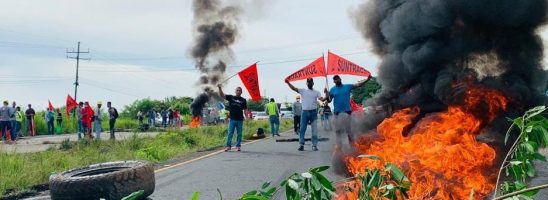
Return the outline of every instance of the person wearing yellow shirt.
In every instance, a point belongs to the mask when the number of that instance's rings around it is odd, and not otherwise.
[[[276,136],[280,136],[278,130],[279,132],[279,123],[280,125],[279,116],[279,109],[277,104],[273,98],[271,98],[269,103],[267,105],[266,103],[265,111],[266,113],[269,117],[269,119],[271,127],[271,133],[273,137]]]

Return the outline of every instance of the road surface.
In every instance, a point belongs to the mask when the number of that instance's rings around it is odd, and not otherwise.
[[[269,138],[254,142],[243,146],[241,152],[233,151],[229,152],[219,151],[206,158],[177,166],[172,166],[165,169],[156,170],[156,191],[151,195],[151,199],[189,199],[194,191],[200,192],[200,199],[220,199],[217,191],[219,187],[224,199],[236,199],[246,192],[260,188],[263,182],[268,181],[277,186],[287,177],[296,172],[304,172],[311,168],[326,165],[331,165],[331,156],[334,139],[333,134],[321,130],[318,136],[330,139],[319,143],[319,151],[313,151],[309,141],[305,147],[305,151],[298,151],[298,142],[275,142],[276,139],[298,138],[293,132],[282,133],[282,137]],[[332,180],[343,178],[328,170],[327,176]],[[285,199],[284,194],[279,193],[274,199]],[[306,134],[309,138],[310,131]]]

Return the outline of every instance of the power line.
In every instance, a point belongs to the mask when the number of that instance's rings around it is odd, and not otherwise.
[[[128,72],[135,73],[143,73],[166,72],[180,72],[195,71],[199,71],[199,69],[192,67],[182,67],[178,69],[170,68],[142,68],[138,70],[130,70],[132,69],[124,70],[115,70],[97,69],[91,66],[83,66],[83,71],[105,72],[106,73],[124,73]],[[302,57],[300,58],[291,59],[283,60],[276,60],[261,62],[260,65],[269,65],[289,63],[299,62],[306,61],[310,61],[318,57]],[[242,64],[238,65],[227,66],[230,69],[234,69],[243,68],[248,66],[248,64]],[[340,54],[338,55],[345,56],[366,53],[366,51],[357,51],[359,52],[353,52]]]
[[[64,49],[64,47],[58,46],[49,45],[43,44],[25,43],[21,42],[20,42],[0,41],[0,47],[4,47],[21,48],[49,48],[60,49]]]
[[[101,89],[112,92],[113,93],[120,94],[128,96],[137,97],[135,98],[140,98],[142,97],[134,94],[133,94],[122,91],[116,90],[99,85],[101,84],[96,84],[88,82],[85,79],[82,83],[85,85],[87,85]]]

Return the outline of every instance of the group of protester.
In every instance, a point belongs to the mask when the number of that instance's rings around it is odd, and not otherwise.
[[[9,101],[3,101],[3,105],[0,109],[0,136],[6,143],[10,144],[18,138],[19,134],[23,121],[25,113],[22,112],[20,107],[16,104],[15,100],[10,108]],[[32,110],[32,115],[34,115],[34,110]],[[30,109],[30,103],[29,106]]]
[[[160,118],[161,120],[161,124],[160,124],[163,128],[172,127],[181,127],[182,125],[182,116],[178,110],[174,109],[166,109],[159,112],[155,112],[157,111],[153,109],[151,109],[147,112],[146,113],[146,117],[148,117],[148,121],[149,125],[154,126],[157,124],[157,119]],[[139,122],[139,125],[144,125],[145,113],[141,111],[138,111],[136,116]]]
[[[306,79],[307,89],[297,88],[288,81],[286,79],[286,82],[290,88],[301,95],[303,99],[301,107],[302,109],[301,115],[296,114],[300,117],[295,117],[295,124],[297,124],[297,120],[301,120],[297,128],[295,125],[295,131],[299,130],[299,151],[303,151],[305,142],[304,137],[308,124],[311,124],[312,134],[312,138],[311,139],[313,151],[318,151],[318,135],[317,130],[318,100],[322,102],[321,111],[322,121],[326,130],[331,130],[330,117],[331,111],[334,115],[336,139],[336,148],[342,148],[342,136],[346,134],[350,143],[354,142],[354,136],[351,130],[351,122],[350,118],[351,114],[350,98],[352,89],[362,87],[369,79],[353,84],[343,84],[340,76],[336,75],[332,78],[335,84],[328,92],[327,88],[324,89],[324,96],[321,95],[319,91],[313,89],[314,83],[312,78]],[[334,108],[332,112],[328,104],[333,101]]]
[[[323,97],[321,93],[313,88],[314,82],[312,78],[308,78],[306,81],[307,88],[298,88],[294,86],[287,80],[285,81],[292,90],[300,94],[297,98],[292,107],[294,116],[294,130],[299,136],[299,146],[298,151],[304,151],[304,147],[305,141],[304,137],[308,125],[311,125],[312,133],[312,151],[318,151],[318,134],[317,127],[318,109],[320,112],[323,127],[327,130],[331,130],[330,117],[334,115],[336,139],[336,148],[342,148],[342,136],[346,134],[350,143],[354,142],[354,136],[351,130],[350,117],[352,112],[350,102],[351,91],[355,88],[362,87],[370,78],[353,84],[343,84],[339,75],[335,75],[332,80],[336,84],[329,91],[325,87]],[[242,129],[244,117],[247,109],[247,102],[245,98],[241,97],[242,91],[242,87],[237,87],[235,91],[235,95],[225,95],[220,84],[218,85],[219,93],[221,97],[228,101],[229,109],[229,125],[225,151],[230,151],[232,147],[232,140],[235,130],[237,134],[236,139],[236,150],[241,152]],[[265,113],[269,116],[269,120],[271,125],[271,132],[272,136],[279,136],[279,117],[280,113],[279,108],[274,99],[270,99],[270,101],[265,107]],[[329,102],[333,102],[334,108],[332,111]],[[323,103],[318,104],[318,100]]]
[[[89,102],[79,102],[76,112],[78,129],[78,137],[80,140],[83,136],[92,139],[94,138],[99,139],[101,138],[103,118],[102,101],[97,102],[97,107],[93,108],[90,106]],[[116,120],[119,116],[118,111],[112,106],[111,102],[107,102],[107,110],[109,125],[110,139],[115,140],[115,126]],[[92,134],[93,129],[95,133],[95,138]]]
[[[35,118],[36,112],[29,103],[28,107],[24,113],[14,100],[11,106],[9,106],[9,101],[3,101],[3,105],[0,109],[0,136],[7,144],[11,144],[19,138],[23,122],[26,122],[27,132],[29,136],[36,136],[36,127]],[[97,107],[93,108],[90,106],[89,102],[79,102],[75,112],[77,118],[78,138],[81,139],[83,135],[93,139],[92,130],[95,130],[95,138],[100,139],[102,130],[103,114],[102,105],[101,101],[97,103]],[[54,134],[55,126],[54,124],[56,121],[60,131],[63,120],[63,115],[60,109],[47,108],[44,114],[44,119],[47,126],[47,134],[52,135]],[[110,133],[110,139],[115,139],[115,124],[118,117],[118,111],[108,101],[107,106],[107,110]],[[26,121],[23,120],[26,116]]]

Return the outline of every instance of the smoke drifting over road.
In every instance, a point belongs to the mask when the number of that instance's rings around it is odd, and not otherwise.
[[[488,0],[482,1],[466,0],[370,0],[350,14],[356,27],[373,46],[373,51],[382,58],[379,68],[378,80],[382,85],[382,92],[366,103],[370,106],[377,106],[377,116],[367,117],[361,128],[362,131],[374,129],[382,119],[393,111],[418,104],[423,113],[439,111],[458,100],[458,94],[465,91],[467,84],[462,84],[466,80],[502,91],[522,110],[545,102],[544,92],[547,86],[547,71],[542,70],[542,59],[544,54],[543,43],[537,32],[547,21],[547,0],[516,1],[512,0]]]

